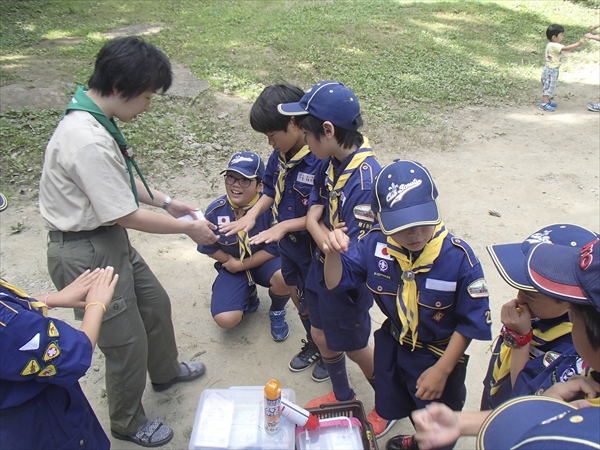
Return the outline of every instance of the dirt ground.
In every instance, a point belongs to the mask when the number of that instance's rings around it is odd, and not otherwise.
[[[449,113],[443,120],[424,129],[401,132],[366,127],[365,131],[382,164],[397,158],[417,160],[430,169],[440,192],[439,200],[446,225],[456,235],[465,239],[481,259],[491,291],[494,333],[500,329],[499,307],[514,296],[514,291],[501,280],[485,250],[486,244],[519,242],[533,232],[551,223],[572,223],[600,231],[599,184],[600,114],[589,112],[585,104],[598,101],[600,72],[597,65],[562,73],[556,99],[560,106],[555,113],[543,113],[535,107],[536,91],[531,92],[531,105],[521,107],[469,108]],[[330,382],[314,383],[308,371],[293,374],[287,367],[289,360],[299,349],[303,331],[292,304],[288,305],[289,338],[281,343],[274,342],[269,334],[268,297],[265,288],[258,289],[263,301],[257,313],[250,315],[233,331],[220,330],[211,318],[209,304],[214,271],[211,260],[197,252],[191,239],[179,235],[157,236],[132,231],[132,241],[171,295],[173,316],[181,360],[194,359],[207,364],[207,374],[195,382],[177,385],[163,394],[146,389],[143,401],[148,417],[162,417],[175,431],[175,438],[164,449],[187,449],[201,391],[207,388],[263,385],[271,378],[277,378],[283,386],[294,390],[299,404],[331,391]],[[9,198],[10,206],[0,217],[0,275],[33,295],[53,289],[47,273],[45,255],[46,235],[38,209],[36,191],[25,189]],[[219,192],[214,190],[191,169],[176,177],[153,184],[173,196],[204,209]],[[80,381],[105,430],[109,431],[108,409],[104,389],[103,354],[96,348],[91,369]],[[477,410],[491,342],[473,341],[469,349],[468,398],[465,410]],[[351,383],[368,412],[373,406],[373,392],[355,364],[348,362]],[[241,122],[246,120],[250,105],[218,95],[215,116],[226,112]],[[33,84],[38,89],[48,89],[63,99],[68,99],[68,82],[54,79],[53,85],[46,79]],[[14,109],[26,106],[28,99],[16,100],[8,87],[2,87],[2,103]],[[389,434],[378,442],[382,449],[390,436],[413,431],[408,419],[398,422]],[[266,141],[254,138],[250,149],[267,156],[269,150]],[[50,314],[77,326],[70,311],[53,310]],[[382,323],[382,315],[376,306],[371,310],[374,330]],[[139,449],[137,445],[111,439],[115,449]],[[474,438],[460,440],[456,448],[474,449]],[[15,85],[12,90],[18,93],[31,88]],[[24,224],[20,232],[14,233],[18,223]],[[214,166],[215,175],[223,168]]]

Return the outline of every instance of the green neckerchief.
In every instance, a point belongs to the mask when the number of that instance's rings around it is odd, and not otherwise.
[[[133,174],[132,165],[135,169],[146,189],[151,199],[154,200],[153,195],[142,173],[133,157],[133,151],[128,147],[124,137],[113,119],[108,119],[104,113],[86,93],[87,89],[79,85],[66,110],[65,115],[72,110],[81,110],[89,113],[110,133],[117,143],[126,163],[129,174],[132,191],[137,205],[139,206],[138,194]]]

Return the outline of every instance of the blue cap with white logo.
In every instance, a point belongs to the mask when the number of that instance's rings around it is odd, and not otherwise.
[[[258,178],[262,180],[264,179],[265,171],[264,163],[261,157],[255,153],[251,152],[240,152],[233,155],[230,160],[226,169],[221,172],[222,174],[228,171],[233,171],[238,173],[249,179]]]

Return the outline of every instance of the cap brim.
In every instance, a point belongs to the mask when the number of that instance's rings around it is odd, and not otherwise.
[[[529,430],[544,421],[557,416],[562,413],[578,409],[565,402],[550,397],[538,396],[523,396],[508,401],[493,410],[481,426],[477,438],[476,446],[477,450],[484,450],[509,449],[521,441],[521,437]]]
[[[503,279],[512,287],[518,290],[522,290],[536,292],[536,290],[531,284],[527,278],[526,271],[526,257],[522,250],[522,244],[503,244],[488,246],[486,248],[496,268]]]
[[[436,201],[431,201],[426,203],[389,211],[381,212],[378,214],[380,226],[384,234],[389,235],[402,231],[406,229],[418,226],[433,226],[439,224],[441,220],[438,207]],[[413,217],[418,217],[420,220],[414,220]]]
[[[297,101],[296,103],[291,103],[279,104],[277,107],[278,112],[283,115],[291,116],[308,115],[308,111],[304,110],[306,109],[300,105]]]
[[[246,178],[251,179],[257,178],[258,175],[253,173],[249,174],[239,170],[239,169],[228,168],[220,172],[221,175],[224,174],[229,171],[238,173]]]
[[[0,212],[2,212],[8,207],[8,203],[7,199],[4,194],[0,193]]]
[[[585,305],[592,305],[578,284],[575,269],[578,265],[581,249],[543,243],[537,245],[531,249],[527,256],[527,276],[529,280],[537,290],[553,298],[573,303]]]

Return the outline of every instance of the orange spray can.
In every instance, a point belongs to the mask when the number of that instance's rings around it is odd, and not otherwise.
[[[271,378],[265,386],[264,391],[265,401],[264,405],[265,415],[265,431],[269,434],[275,434],[279,432],[280,428],[281,406],[281,387],[279,382]]]

